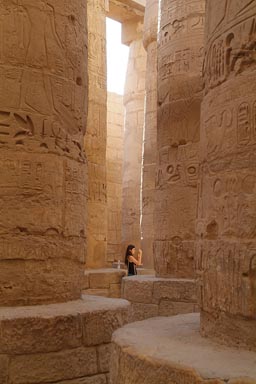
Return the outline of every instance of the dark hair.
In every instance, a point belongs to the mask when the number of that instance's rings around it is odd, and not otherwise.
[[[128,258],[131,254],[131,250],[135,248],[135,246],[131,244],[130,243],[127,247],[125,257],[125,264],[128,265]]]

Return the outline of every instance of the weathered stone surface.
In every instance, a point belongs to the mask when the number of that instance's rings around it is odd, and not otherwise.
[[[110,284],[109,293],[109,297],[112,298],[120,298],[121,296],[121,283],[117,284]]]
[[[8,384],[8,374],[9,358],[7,356],[3,355],[0,354],[0,383],[3,384]]]
[[[123,309],[117,309],[115,312],[111,311],[106,311],[99,316],[97,313],[91,313],[86,316],[83,321],[83,343],[88,346],[100,344],[104,343],[108,343],[111,341],[112,333],[121,326],[128,321],[127,307]]]
[[[87,296],[85,295],[83,299],[66,303],[36,306],[12,308],[0,308],[0,354],[5,353],[10,355],[21,354],[45,353],[71,349],[78,347],[85,343],[85,346],[100,345],[108,339],[105,335],[102,340],[98,339],[93,343],[91,338],[88,345],[86,335],[90,331],[86,326],[93,316],[100,324],[106,323],[113,318],[113,324],[108,330],[102,329],[103,334],[109,335],[112,329],[117,329],[117,320],[119,326],[126,323],[130,304],[124,300],[113,300],[104,298]],[[85,333],[83,339],[83,330]]]
[[[81,347],[83,348],[72,349],[54,353],[17,356],[11,358],[9,376],[11,383],[20,384],[27,384],[55,382],[62,380],[77,378],[92,375],[97,373],[97,356],[95,347],[87,348]]]
[[[107,379],[106,375],[94,375],[94,376],[82,378],[78,378],[73,380],[67,380],[58,382],[58,384],[107,384]],[[51,384],[57,384],[55,383],[48,383]]]
[[[88,74],[89,78],[88,99],[88,119],[84,145],[88,161],[88,183],[87,216],[87,251],[86,266],[89,268],[104,267],[106,263],[107,231],[107,207],[106,178],[106,147],[107,125],[107,97],[106,74],[106,35],[105,0],[87,0],[88,23]]]
[[[121,234],[122,222],[121,212],[122,210],[122,178],[124,150],[123,146],[124,134],[124,116],[123,97],[120,95],[112,93],[108,93],[107,110],[107,152],[106,156],[107,160],[107,187],[108,193],[107,197],[108,211],[108,233],[107,256],[107,261],[111,263],[116,260],[123,260],[124,256],[122,252],[122,232]]]
[[[157,137],[156,200],[154,221],[155,229],[154,256],[157,276],[170,277],[194,278],[195,243],[195,224],[197,213],[199,162],[200,116],[200,108],[203,84],[202,75],[204,24],[205,0],[196,0],[189,2],[177,0],[162,0],[161,8],[160,32],[158,50],[158,116]]]
[[[185,302],[177,302],[169,300],[160,300],[158,314],[160,316],[172,316],[180,314],[186,314],[190,313],[199,312],[199,310],[197,306],[193,303]]]
[[[155,184],[155,172],[157,148],[157,62],[157,36],[158,14],[158,0],[148,0],[146,4],[144,20],[144,24],[143,41],[144,47],[147,52],[147,65],[145,85],[146,87],[145,112],[143,151],[143,160],[142,158],[143,168],[142,195],[142,216],[141,223],[143,258],[143,265],[147,267],[153,267],[153,250],[154,228],[153,218],[154,210]]]
[[[255,72],[255,23],[256,3],[244,0],[236,1],[229,0],[225,3],[209,1],[207,7],[206,33],[205,84],[205,93],[202,109],[201,137],[202,143],[202,176],[197,230],[199,239],[197,265],[201,288],[202,331],[204,335],[215,337],[229,344],[237,344],[256,350],[256,279],[255,226],[256,210],[255,187],[256,183],[255,162],[255,101],[256,95]]]
[[[0,166],[1,170],[0,185],[0,238],[0,305],[9,306],[50,302],[59,302],[79,298],[81,289],[81,271],[85,250],[86,171],[84,154],[81,150],[85,128],[87,105],[86,89],[87,85],[87,49],[86,2],[77,0],[71,3],[66,1],[35,2],[31,0],[24,0],[20,2],[1,2],[0,13],[3,20],[2,25],[0,54],[1,58],[0,107]]]
[[[158,316],[159,306],[156,304],[146,304],[139,302],[140,303],[135,302],[136,298],[133,298],[132,304],[129,316],[129,323],[131,322],[140,321],[149,318]]]
[[[210,384],[239,383],[243,384],[256,382],[256,376],[255,353],[227,347],[223,347],[212,341],[201,337],[199,331],[199,315],[192,314],[163,318],[156,318],[127,325],[114,333],[113,338],[114,350],[111,360],[111,383],[120,384],[138,384],[142,383],[155,384],[161,383],[166,384]]]
[[[98,360],[99,371],[100,373],[104,373],[109,372],[109,367],[112,350],[113,347],[112,344],[104,344],[106,345],[101,345],[101,346],[97,348]]]
[[[87,272],[89,275],[89,284],[90,288],[110,288],[110,284],[120,284],[121,280],[125,273],[125,271],[123,270],[111,269],[98,269],[100,270],[88,271]]]
[[[195,303],[197,302],[196,287],[195,280],[181,279],[161,279],[157,281],[157,278],[154,283],[153,296],[153,302],[158,302],[163,299],[166,299],[174,301],[192,302]]]
[[[141,236],[140,223],[140,197],[141,183],[142,161],[142,147],[143,137],[144,115],[145,82],[146,60],[146,53],[143,47],[142,40],[142,26],[138,24],[138,31],[137,40],[132,41],[130,45],[130,50],[127,73],[124,97],[125,115],[124,148],[123,186],[122,225],[122,236],[123,250],[130,243],[134,243],[138,248],[140,245]]]
[[[123,279],[124,288],[123,291],[123,298],[124,298],[130,301],[135,301],[139,303],[152,303],[153,287],[153,281],[150,279],[143,279],[136,277],[127,277]]]
[[[196,289],[196,283],[194,280],[182,279],[169,279],[159,278],[152,276],[136,276],[132,277],[127,277],[122,280],[122,297],[130,301],[132,305],[129,317],[129,322],[137,321],[157,316],[171,316],[184,313],[198,312]]]

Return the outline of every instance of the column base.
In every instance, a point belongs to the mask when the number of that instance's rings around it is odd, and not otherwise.
[[[132,305],[129,322],[143,320],[151,317],[162,316],[171,316],[184,313],[198,312],[199,310],[197,303],[196,288],[195,280],[189,279],[159,278],[152,276],[133,276],[123,278],[122,283],[122,297],[125,299],[130,301]]]
[[[111,350],[111,339],[113,331],[125,324],[128,317],[129,304],[126,300],[104,298],[91,296],[85,296],[80,300],[74,301],[62,304],[54,304],[37,306],[13,308],[0,308],[0,384],[35,384],[54,383],[77,384],[82,382],[87,384],[106,384],[109,370],[109,362]]]
[[[143,384],[147,382],[151,384],[204,384],[256,384],[256,367],[255,360],[256,356],[254,352],[223,346],[202,337],[199,332],[200,323],[199,314],[188,314],[165,318],[158,318],[150,319],[128,325],[116,331],[113,336],[114,350],[112,356],[110,373],[111,383],[120,384]]]

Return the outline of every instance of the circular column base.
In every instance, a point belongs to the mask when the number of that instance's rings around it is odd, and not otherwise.
[[[85,296],[80,300],[74,301],[62,304],[54,304],[37,306],[13,308],[0,308],[0,384],[50,384],[54,383],[77,384],[82,382],[87,384],[106,384],[109,370],[109,362],[111,351],[111,339],[113,331],[125,324],[128,317],[129,304],[126,300],[104,298],[93,296]]]
[[[224,346],[202,337],[199,332],[200,321],[198,313],[171,317],[155,318],[127,325],[115,332],[113,336],[114,350],[112,357],[110,373],[111,384],[142,384],[146,382],[152,384],[228,384],[256,384],[256,354],[250,351],[240,350]]]

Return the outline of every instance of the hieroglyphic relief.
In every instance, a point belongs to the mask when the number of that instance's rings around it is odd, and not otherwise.
[[[83,161],[82,144],[86,111],[85,88],[87,83],[86,74],[83,68],[82,59],[86,54],[86,38],[81,37],[72,41],[71,49],[70,34],[66,34],[67,29],[71,33],[72,28],[77,36],[80,28],[74,14],[72,20],[57,13],[53,5],[48,2],[40,1],[35,4],[29,0],[21,0],[8,5],[2,5],[2,16],[0,22],[0,64],[1,82],[0,89],[1,115],[9,114],[13,116],[13,108],[15,108],[15,116],[21,116],[14,120],[10,119],[8,125],[11,131],[16,130],[16,125],[24,120],[23,127],[27,121],[34,125],[34,132],[24,133],[23,140],[12,140],[12,135],[6,134],[5,141],[1,140],[2,146],[15,148],[15,144],[32,147],[36,146],[37,151],[44,151],[57,152]],[[65,144],[58,145],[60,137]],[[68,54],[72,51],[76,52],[76,56]]]
[[[85,250],[86,171],[85,158],[82,147],[86,121],[87,55],[86,2],[52,1],[13,0],[0,2],[0,166],[1,170],[0,185],[0,267],[1,305],[32,304],[64,301],[80,297],[80,279]]]
[[[161,4],[161,12],[160,35],[158,53],[158,130],[157,134],[158,146],[158,156],[156,174],[156,200],[161,202],[162,207],[156,207],[154,220],[155,224],[155,241],[154,254],[157,273],[161,276],[182,277],[194,277],[194,251],[187,257],[186,246],[189,242],[189,248],[194,249],[195,233],[195,225],[197,206],[197,187],[199,175],[200,107],[203,87],[202,76],[204,24],[204,12],[205,2],[197,0],[185,1],[172,1],[164,0]],[[169,244],[166,248],[165,242]],[[177,240],[179,244],[177,249]]]
[[[256,215],[255,132],[255,49],[256,45],[255,20],[256,5],[254,1],[240,0],[227,0],[224,7],[217,10],[218,2],[208,2],[207,36],[209,41],[206,48],[205,77],[205,96],[202,105],[202,123],[201,128],[202,149],[201,186],[200,190],[197,229],[198,238],[197,257],[197,267],[200,284],[200,296],[202,312],[201,328],[204,334],[210,337],[220,337],[229,344],[239,344],[255,349],[256,334],[249,330],[255,328],[256,313],[255,276],[255,259]],[[213,20],[220,20],[213,26]],[[243,332],[246,326],[249,332]]]
[[[221,35],[218,34],[211,36],[206,53],[205,65],[204,66],[206,86],[206,90],[212,88],[225,81],[233,74],[237,74],[247,70],[255,64],[255,51],[256,47],[255,43],[256,33],[256,18],[252,11],[253,5],[251,1],[248,1],[247,3],[230,1],[226,0],[226,7],[219,6],[218,12],[222,9],[222,15],[219,26],[216,26],[217,30],[225,23],[225,29]],[[210,3],[209,7],[210,11],[212,7]],[[212,30],[212,26],[208,29]]]

